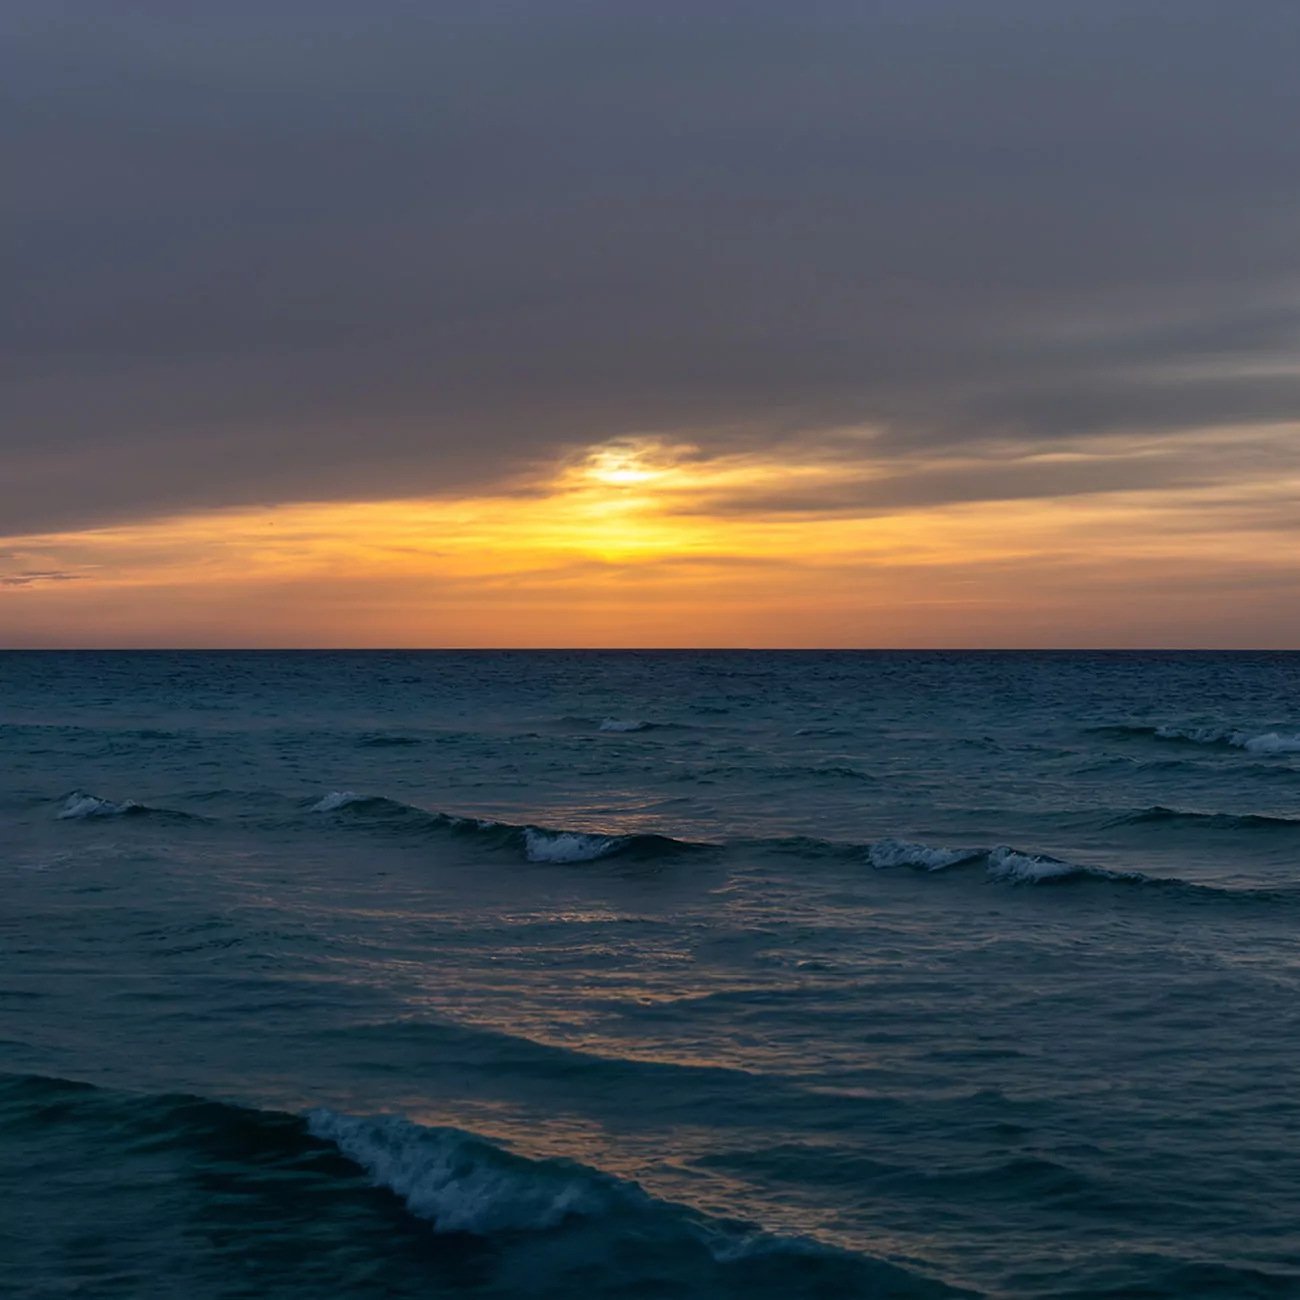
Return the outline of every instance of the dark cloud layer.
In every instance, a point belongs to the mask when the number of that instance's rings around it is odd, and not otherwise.
[[[866,422],[883,429],[872,454],[1108,433],[1285,420],[1300,412],[1300,77],[1300,9],[1288,0],[1062,0],[663,0],[655,5],[574,0],[225,0],[0,0],[0,109],[6,118],[4,244],[12,253],[1,317],[0,534],[69,526],[200,505],[458,490],[598,439],[659,430],[731,450]]]

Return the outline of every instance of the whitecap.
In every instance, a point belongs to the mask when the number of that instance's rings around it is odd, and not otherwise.
[[[132,799],[116,803],[77,790],[68,796],[58,816],[61,819],[73,819],[111,817],[121,815],[144,807]]]
[[[619,1186],[611,1177],[559,1162],[526,1160],[460,1130],[425,1128],[399,1116],[357,1117],[317,1108],[307,1114],[311,1134],[335,1143],[345,1155],[365,1169],[376,1183],[398,1194],[413,1214],[429,1220],[439,1232],[489,1233],[553,1228],[572,1215],[597,1216],[607,1211],[614,1202],[645,1199],[634,1185]]]
[[[1275,732],[1262,735],[1249,737],[1240,742],[1233,740],[1233,744],[1239,744],[1250,753],[1267,754],[1300,752],[1300,734],[1284,735]]]
[[[642,720],[622,720],[607,716],[599,725],[599,730],[603,732],[635,732],[649,729],[652,724]]]
[[[311,812],[327,813],[339,810],[352,804],[365,801],[366,797],[351,791],[335,791],[326,795],[312,807]]]
[[[913,843],[891,838],[874,842],[868,846],[867,857],[872,866],[878,868],[913,867],[931,871],[942,870],[982,855],[983,850],[967,849],[934,848],[920,843]]]
[[[1242,729],[1219,726],[1203,726],[1183,727],[1172,725],[1165,725],[1155,729],[1154,735],[1162,739],[1183,740],[1206,745],[1225,744],[1257,754],[1271,754],[1300,752],[1300,734],[1283,734],[1276,732],[1253,734]]]
[[[529,827],[524,830],[525,853],[528,861],[561,864],[595,860],[606,856],[623,846],[626,841],[622,838],[567,831],[551,832]]]
[[[1008,846],[999,846],[988,853],[988,873],[995,878],[1018,883],[1040,883],[1051,880],[1058,880],[1085,874],[1093,874],[1089,869],[1046,855],[1024,853]],[[1100,875],[1109,873],[1095,872]]]

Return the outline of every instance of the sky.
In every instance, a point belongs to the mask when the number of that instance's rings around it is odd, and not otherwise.
[[[1285,0],[256,0],[0,0],[4,285],[0,306],[0,646],[641,646],[1300,647],[1300,6]]]

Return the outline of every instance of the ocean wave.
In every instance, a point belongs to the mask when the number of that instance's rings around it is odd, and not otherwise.
[[[77,820],[148,816],[180,821],[192,821],[201,820],[192,814],[154,807],[129,799],[116,802],[78,790],[66,796],[57,815],[58,820]]]
[[[82,792],[77,791],[68,795],[58,815],[59,819],[103,818],[145,813],[149,810],[144,805],[129,799],[118,803]]]
[[[1174,825],[1180,824],[1192,827],[1227,830],[1300,830],[1300,819],[1254,814],[1209,813],[1189,810],[1180,810],[1156,805],[1118,817],[1111,825],[1138,825],[1151,824]]]
[[[599,1217],[618,1205],[647,1205],[650,1199],[636,1186],[569,1162],[525,1159],[472,1134],[452,1128],[426,1128],[399,1116],[357,1117],[319,1108],[307,1113],[308,1130],[315,1136],[334,1142],[347,1157],[368,1171],[375,1182],[395,1192],[415,1215],[429,1221],[437,1231],[483,1235],[511,1231],[540,1231],[556,1227],[571,1216]]]
[[[1242,749],[1254,754],[1274,754],[1300,752],[1300,734],[1285,735],[1275,731],[1255,734],[1236,728],[1213,726],[1199,726],[1185,727],[1167,725],[1155,728],[1154,735],[1159,739],[1182,741],[1207,745],[1225,745]]]
[[[846,780],[864,782],[874,782],[876,778],[859,769],[844,765],[807,766],[792,765],[764,770],[758,770],[754,773],[765,779],[779,779],[812,777],[817,779]]]
[[[860,769],[844,765],[826,765],[820,766],[788,764],[765,766],[728,764],[684,767],[664,779],[675,784],[713,783],[719,780],[743,779],[776,782],[804,780],[831,781],[875,782],[879,779]]]
[[[716,849],[713,845],[682,840],[655,834],[604,834],[550,829],[532,826],[516,827],[498,823],[498,829],[505,831],[511,843],[522,842],[527,860],[532,862],[561,864],[588,862],[618,857],[643,861],[655,860]]]
[[[837,841],[800,836],[704,843],[654,834],[617,834],[521,825],[426,812],[382,797],[335,791],[313,807],[361,817],[366,824],[420,832],[435,831],[468,836],[483,847],[501,850],[539,865],[575,865],[613,860],[655,864],[684,855],[705,853],[727,857],[769,854],[850,865],[863,862],[880,871],[911,870],[930,875],[979,871],[990,882],[1017,887],[1091,883],[1125,887],[1145,887],[1190,896],[1284,904],[1300,901],[1300,893],[1282,888],[1228,888],[1078,862],[1011,845],[948,847],[886,836],[870,842]],[[1285,831],[1300,827],[1300,820],[1181,812],[1155,807],[1126,814],[1111,825],[1186,821],[1190,825],[1236,829]]]
[[[1119,724],[1093,728],[1094,733],[1125,737],[1144,737],[1198,745],[1237,748],[1256,755],[1270,755],[1300,753],[1300,733],[1285,733],[1278,730],[1253,732],[1239,727],[1211,724],[1165,724],[1157,726]]]
[[[641,718],[624,718],[612,715],[605,715],[599,718],[577,715],[566,715],[555,720],[551,725],[566,731],[593,731],[610,734],[625,734],[652,731],[669,731],[698,730],[698,724],[658,721]]]
[[[877,870],[912,869],[926,874],[955,873],[955,869],[983,867],[988,879],[1014,885],[1032,885],[1089,879],[1124,884],[1185,885],[1180,879],[1150,877],[1138,872],[1126,872],[1072,862],[1043,853],[1028,851],[1007,845],[954,847],[933,845],[888,837],[865,843],[840,842],[799,837],[749,841],[743,847],[813,860],[828,859],[847,864],[864,861]],[[742,845],[726,846],[737,850]]]
[[[1118,883],[1155,883],[1152,878],[1136,872],[1118,872],[1094,866],[1081,865],[1040,853],[1026,853],[1009,846],[1000,846],[987,853],[987,872],[994,879],[1020,884],[1040,884],[1090,878]],[[1184,884],[1180,880],[1168,883]]]
[[[1267,754],[1300,753],[1300,734],[1283,735],[1275,732],[1252,736],[1240,741],[1234,738],[1231,743],[1236,744],[1254,754]]]
[[[884,839],[865,846],[865,858],[874,867],[881,869],[908,867],[928,872],[936,872],[963,865],[983,863],[989,878],[1008,883],[1034,885],[1086,878],[1123,882],[1148,882],[1152,879],[1136,872],[1117,872],[1098,867],[1077,864],[1042,853],[1028,852],[1006,845],[989,848],[957,848],[937,847],[893,839]]]
[[[921,844],[892,839],[884,839],[867,845],[866,856],[872,866],[881,869],[901,867],[912,867],[930,871],[937,871],[985,856],[987,850],[938,848]]]
[[[442,831],[471,835],[485,845],[508,848],[522,854],[526,861],[542,864],[574,864],[618,857],[648,861],[717,847],[649,833],[620,834],[516,824],[428,811],[381,796],[369,796],[350,791],[335,791],[326,795],[310,807],[315,814],[347,813],[407,831]]]
[[[56,1125],[86,1162],[78,1176],[96,1192],[124,1184],[146,1199],[159,1180],[151,1160],[158,1150],[180,1154],[197,1179],[182,1214],[192,1253],[206,1250],[205,1216],[211,1213],[225,1238],[236,1232],[282,1244],[299,1240],[322,1253],[353,1238],[336,1257],[358,1277],[382,1274],[415,1230],[429,1233],[429,1246],[401,1258],[435,1265],[443,1238],[472,1237],[482,1294],[718,1294],[834,1300],[849,1294],[892,1300],[969,1296],[916,1270],[805,1238],[772,1235],[752,1222],[720,1218],[647,1192],[639,1184],[574,1161],[523,1155],[473,1131],[420,1125],[400,1115],[361,1116],[319,1107],[298,1115],[185,1095],[134,1095],[55,1078],[0,1075],[0,1118],[21,1131],[37,1123],[46,1135]],[[171,1194],[141,1204],[163,1222],[178,1211]],[[410,1217],[408,1224],[396,1223],[378,1196],[392,1196]],[[524,1283],[539,1264],[539,1249],[546,1267],[536,1290]],[[400,1294],[413,1294],[419,1274],[406,1269]],[[203,1200],[207,1171],[213,1174],[209,1205]],[[338,1277],[332,1294],[342,1294],[349,1279]],[[427,1272],[426,1282],[437,1291],[437,1272]]]
[[[522,830],[527,859],[534,862],[571,863],[596,860],[616,852],[626,837],[615,837],[568,831],[546,831],[526,826]]]
[[[369,798],[350,791],[336,791],[323,796],[312,808],[312,812],[325,813],[334,812],[359,803],[374,802]]]

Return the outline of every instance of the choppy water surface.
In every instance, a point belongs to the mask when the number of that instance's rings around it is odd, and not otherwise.
[[[0,1294],[29,1296],[924,1297],[1274,1297],[1300,1295],[1300,655],[711,653],[145,654],[0,654]]]

